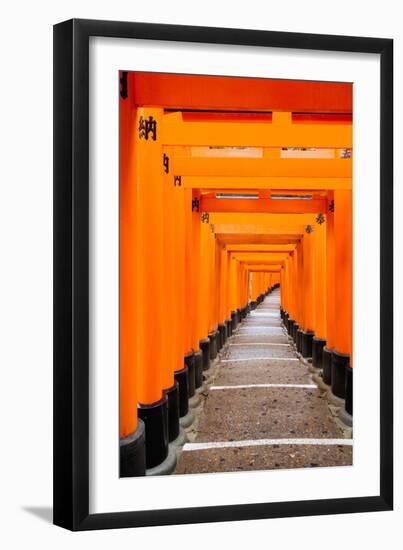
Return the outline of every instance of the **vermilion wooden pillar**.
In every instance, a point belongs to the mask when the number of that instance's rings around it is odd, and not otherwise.
[[[220,254],[220,278],[219,305],[219,318],[220,322],[224,324],[227,316],[227,299],[226,301],[227,293],[227,286],[228,280],[227,269],[228,263],[227,256],[228,254],[225,245],[221,245]]]
[[[232,336],[231,304],[231,260],[232,256],[231,253],[227,252],[226,257],[226,268],[227,280],[226,284],[225,309],[225,317],[226,333],[227,337]]]
[[[290,308],[290,276],[289,263],[288,258],[284,263],[284,308],[286,312],[285,317],[285,326],[288,331],[288,322],[291,317]]]
[[[221,348],[225,343],[227,337],[225,321],[226,317],[226,306],[225,302],[226,298],[226,291],[227,275],[226,271],[227,265],[226,252],[225,245],[217,242],[217,262],[218,266],[217,277],[217,314],[219,338],[219,348]]]
[[[235,255],[230,254],[229,273],[230,297],[231,323],[233,332],[236,329],[238,324],[238,314],[237,310],[238,306],[238,300],[239,278],[239,264],[238,260],[233,256]]]
[[[137,418],[138,391],[137,372],[139,367],[136,355],[137,333],[136,294],[137,275],[136,264],[136,191],[135,180],[136,110],[132,104],[132,97],[120,98],[120,256],[120,329],[119,333],[120,343],[120,477],[126,477],[144,475],[145,471],[145,430],[143,421]]]
[[[335,263],[334,217],[334,195],[332,191],[328,197],[328,206],[325,225],[326,235],[326,345],[323,349],[322,356],[322,363],[323,381],[329,386],[331,386],[331,358],[335,343],[335,276],[336,272]]]
[[[199,388],[202,384],[202,377],[203,363],[202,352],[200,348],[199,343],[203,336],[201,329],[202,323],[202,315],[200,298],[201,290],[201,286],[200,249],[201,245],[200,241],[201,219],[200,206],[200,192],[197,190],[192,190],[191,219],[191,224],[192,228],[190,237],[191,239],[191,252],[192,256],[190,268],[191,288],[191,298],[189,306],[191,317],[191,342],[194,353],[195,379],[195,388]]]
[[[289,294],[289,315],[287,327],[289,333],[292,337],[294,330],[294,326],[296,322],[296,307],[295,284],[296,258],[294,255],[294,252],[290,252],[287,259],[288,268],[289,272],[288,276]]]
[[[294,312],[294,322],[290,334],[296,342],[296,334],[299,327],[299,313],[300,309],[299,305],[300,297],[299,283],[300,285],[299,276],[299,251],[297,246],[292,253],[293,259],[293,290]]]
[[[210,223],[209,246],[209,258],[208,262],[209,266],[209,300],[208,304],[209,308],[209,334],[208,334],[210,342],[210,359],[213,360],[216,358],[218,350],[218,332],[217,328],[218,324],[216,312],[217,312],[217,267],[216,263],[217,259],[216,244],[216,240],[214,230],[214,225]]]
[[[315,315],[315,335],[313,339],[312,350],[312,365],[320,370],[322,366],[323,348],[326,344],[326,238],[325,215],[319,214],[317,218],[317,222],[314,227],[314,263],[315,297],[314,301]]]
[[[332,379],[331,386],[333,394],[337,397],[345,399],[345,408],[348,414],[352,415],[352,362],[351,358],[352,350],[352,283],[353,277],[352,250],[352,190],[335,190],[334,195],[334,212],[335,266],[335,332],[334,349],[332,353],[332,367],[331,371]]]
[[[314,247],[313,224],[308,224],[305,229],[303,240],[303,321],[303,331],[301,335],[301,354],[305,357],[312,357],[312,341],[314,333],[314,318],[315,306],[314,302],[315,298],[314,289]]]
[[[140,321],[137,325],[137,348],[139,415],[144,421],[146,430],[146,458],[147,468],[152,468],[162,463],[168,455],[168,417],[167,398],[163,390],[164,359],[161,345],[161,334],[164,329],[163,302],[163,275],[164,271],[163,236],[163,156],[161,144],[158,140],[158,127],[161,127],[163,114],[162,109],[152,108],[139,108],[137,114],[136,130],[134,135],[136,140],[136,158],[135,183],[137,191],[136,220],[137,224],[136,238],[137,304],[137,317]]]
[[[168,171],[164,171],[163,178],[163,237],[164,253],[163,266],[164,264],[162,303],[163,327],[160,338],[163,358],[163,387],[168,400],[168,429],[169,441],[174,441],[179,435],[179,386],[175,379],[174,373],[177,369],[178,353],[177,345],[178,337],[178,325],[176,315],[177,304],[176,299],[176,268],[175,217],[175,194],[173,180]],[[168,159],[168,149],[164,153]]]
[[[199,299],[198,303],[199,315],[199,336],[200,338],[199,345],[202,352],[203,362],[203,370],[208,370],[210,367],[210,341],[208,336],[209,332],[210,308],[210,238],[211,232],[208,214],[203,213],[200,219],[200,248],[199,252],[200,256],[199,265]]]
[[[280,301],[281,309],[282,313],[285,312],[284,295],[285,290],[284,289],[285,285],[284,272],[284,266],[282,266],[280,270],[280,276],[279,274],[280,280]]]
[[[193,261],[192,246],[192,190],[188,188],[184,190],[184,202],[185,232],[184,236],[185,240],[185,286],[184,290],[185,298],[185,323],[184,332],[185,354],[192,352],[192,330],[191,326],[192,320],[190,305],[191,301],[193,281],[192,274],[192,265]]]
[[[175,307],[171,321],[177,325],[175,346],[176,352],[175,377],[179,387],[179,409],[180,417],[185,417],[189,411],[189,371],[188,367],[185,363],[186,345],[185,337],[186,333],[185,326],[185,278],[185,213],[186,209],[185,200],[185,192],[180,178],[177,178],[178,175],[170,172],[171,185],[173,186],[174,207],[172,213],[174,224],[174,287],[172,288],[175,298]],[[173,164],[172,158],[178,154],[185,155],[184,148],[173,148],[168,150],[169,164]]]
[[[193,260],[192,237],[193,224],[192,223],[192,189],[183,189],[184,197],[184,207],[185,229],[184,235],[185,243],[185,259],[184,302],[184,340],[185,364],[188,369],[188,397],[191,398],[195,395],[196,384],[195,351],[192,344],[192,330],[193,314],[191,310],[192,297],[194,281],[193,274]]]

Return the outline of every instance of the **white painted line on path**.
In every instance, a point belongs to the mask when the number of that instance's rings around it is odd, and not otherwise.
[[[320,445],[324,446],[339,445],[351,446],[353,443],[353,439],[327,439],[321,438],[317,439],[303,438],[298,439],[267,439],[249,440],[233,441],[211,442],[190,443],[186,443],[183,448],[183,451],[195,451],[211,449],[256,446],[281,445]]]
[[[248,327],[242,327],[237,329],[236,332],[238,333],[242,331],[245,331],[249,333],[251,332],[260,331],[274,331],[272,330],[280,331],[284,332],[284,331],[283,327],[279,326],[260,326],[254,327],[256,326],[252,326]]]
[[[209,390],[221,390],[238,389],[261,388],[292,388],[311,389],[315,389],[318,387],[314,384],[278,384],[280,383],[274,384],[267,383],[265,384],[256,384],[234,385],[210,386]]]
[[[283,346],[290,347],[290,344],[286,343],[272,343],[268,342],[260,343],[251,343],[247,342],[249,343],[230,343],[227,345],[232,346],[261,346],[259,345],[268,346]]]
[[[224,363],[240,362],[249,361],[270,360],[277,361],[299,361],[299,359],[297,358],[289,357],[291,358],[277,357],[250,357],[252,358],[234,359],[224,359],[219,362]]]

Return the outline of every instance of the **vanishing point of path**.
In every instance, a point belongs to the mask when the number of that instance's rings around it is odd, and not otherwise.
[[[271,293],[256,309],[249,314],[227,342],[213,366],[205,373],[208,377],[203,392],[203,404],[196,413],[197,419],[188,434],[189,442],[185,444],[179,458],[175,474],[191,473],[260,470],[306,467],[343,466],[352,464],[352,440],[344,438],[343,431],[332,415],[324,395],[312,380],[307,365],[299,359],[287,336],[280,317],[279,289]]]

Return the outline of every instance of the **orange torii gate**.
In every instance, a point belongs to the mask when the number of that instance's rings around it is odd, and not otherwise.
[[[352,233],[351,162],[352,128],[348,118],[336,123],[331,119],[298,118],[290,101],[281,109],[260,116],[224,115],[170,112],[163,101],[147,101],[144,97],[158,96],[158,91],[144,93],[141,83],[129,75],[129,98],[121,101],[120,320],[120,401],[121,475],[137,475],[145,469],[140,449],[144,446],[144,423],[146,434],[146,466],[148,471],[164,462],[168,471],[174,463],[169,444],[180,438],[180,426],[190,421],[189,399],[202,384],[202,370],[207,369],[227,337],[247,312],[250,298],[248,291],[249,273],[271,273],[270,278],[261,278],[269,286],[281,282],[281,302],[283,319],[303,355],[312,355],[314,364],[323,368],[323,381],[330,385],[336,401],[346,396],[346,412],[352,414],[351,326]],[[326,149],[325,158],[292,158],[291,148],[313,148]],[[258,259],[242,261],[242,254],[262,255],[284,253],[281,263],[268,264]],[[228,155],[237,147],[249,148],[255,156],[240,158]],[[228,198],[228,194],[246,193],[257,197]],[[310,103],[308,92],[300,101]],[[216,156],[218,148],[224,148],[223,156]],[[182,106],[183,96],[173,108]],[[142,75],[143,83],[153,77]]]

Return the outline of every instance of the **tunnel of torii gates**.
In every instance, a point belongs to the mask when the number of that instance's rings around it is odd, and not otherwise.
[[[299,352],[321,370],[324,382],[335,397],[344,400],[345,412],[352,415],[352,114],[351,88],[344,84],[134,73],[120,73],[120,476],[147,475],[167,459],[170,442],[177,440],[189,414],[189,401],[203,382],[203,373],[245,316],[274,288],[281,287],[281,317]]]

